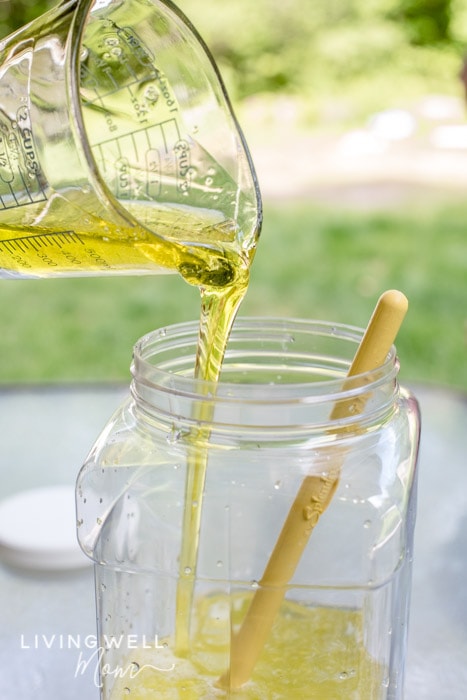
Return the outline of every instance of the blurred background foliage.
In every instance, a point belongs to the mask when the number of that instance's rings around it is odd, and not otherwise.
[[[313,145],[309,147],[310,162],[321,164],[319,148],[367,124],[370,116],[392,107],[417,113],[417,105],[426,95],[452,97],[458,106],[457,121],[465,120],[465,101],[460,75],[467,48],[467,0],[203,0],[177,0],[178,5],[192,21],[212,51],[251,146],[265,143],[270,154],[288,148],[287,109],[293,105],[293,126],[301,135],[313,133]],[[270,197],[265,203],[265,226],[242,313],[327,318],[362,326],[366,323],[377,296],[384,288],[399,287],[408,294],[412,309],[398,341],[404,377],[418,381],[430,381],[467,388],[467,322],[465,296],[467,269],[465,234],[467,211],[462,189],[453,189],[445,202],[435,187],[425,190],[417,206],[405,199],[385,208],[372,203],[369,211],[348,210],[338,194],[330,202],[302,195],[300,200]],[[31,281],[0,281],[2,327],[9,329],[0,339],[0,357],[9,358],[0,364],[0,381],[73,381],[127,379],[132,344],[141,335],[158,326],[196,318],[199,312],[199,294],[174,275],[154,278],[93,278]],[[57,4],[49,0],[0,0],[0,38]],[[430,125],[422,124],[416,137],[425,149]],[[274,164],[280,184],[287,180],[287,169],[279,167]],[[406,182],[396,184],[403,191]]]
[[[237,100],[260,93],[275,93],[279,91],[312,98],[324,90],[341,94],[354,91],[364,76],[366,82],[374,80],[385,85],[385,92],[404,91],[409,84],[412,92],[418,79],[419,89],[440,89],[459,68],[459,61],[467,41],[467,3],[463,0],[254,0],[220,0],[203,4],[196,0],[178,0],[177,4],[193,22],[205,39],[219,65],[232,97]],[[50,0],[0,0],[0,35],[5,36],[57,3]]]

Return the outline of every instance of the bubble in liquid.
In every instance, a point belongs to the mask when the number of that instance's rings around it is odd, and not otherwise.
[[[339,675],[339,679],[342,680],[346,680],[355,676],[357,674],[356,673],[355,669],[351,669],[347,670],[343,670]]]
[[[181,431],[174,426],[173,425],[171,430],[168,434],[166,439],[168,444],[176,444],[180,438],[181,436]]]
[[[282,343],[282,350],[287,352],[289,344],[295,343],[295,339],[293,335],[288,334],[283,338]]]
[[[81,519],[77,520],[77,526],[78,528],[82,526],[84,521],[82,520],[84,519]]]
[[[98,517],[97,519],[96,517],[96,523],[99,525],[103,524],[102,523],[102,519]]]
[[[314,512],[312,507],[308,505],[303,510],[303,518],[307,521],[311,520],[313,513]]]
[[[274,487],[275,490],[279,490],[281,485],[281,481],[279,480],[275,482]]]
[[[191,567],[187,566],[184,569],[184,573],[187,575],[191,574],[192,570]]]
[[[255,589],[259,588],[259,584],[257,580],[252,580],[251,583],[251,587]]]
[[[136,673],[140,670],[140,666],[137,662],[133,661],[132,663],[131,661],[131,669],[132,673]]]
[[[372,521],[370,520],[366,520],[363,525],[363,526],[365,529],[369,529],[371,527]]]
[[[210,186],[213,184],[213,178],[210,177],[206,177],[205,180],[205,185],[209,187]]]
[[[153,85],[149,85],[145,90],[143,94],[144,94],[144,98],[151,104],[155,104],[158,101],[160,94],[156,87]]]
[[[223,562],[222,560],[218,560],[216,565],[217,565],[218,568],[221,568],[223,566]]]
[[[125,695],[126,693],[127,695],[131,693],[131,692],[130,688],[126,687],[125,687],[123,691]]]

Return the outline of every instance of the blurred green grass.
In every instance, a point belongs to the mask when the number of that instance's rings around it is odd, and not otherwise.
[[[244,315],[280,315],[326,319],[364,326],[377,298],[385,288],[398,287],[408,295],[411,308],[398,339],[403,380],[435,382],[467,389],[467,319],[466,300],[467,260],[465,237],[467,203],[434,201],[428,191],[424,204],[367,212],[350,211],[340,206],[322,207],[307,203],[266,204],[264,232],[253,267],[250,289],[240,313]],[[303,0],[290,0],[284,4],[268,0],[198,3],[193,0],[179,0],[179,4],[198,27],[218,62],[236,107],[249,97],[286,95],[300,104],[300,126],[318,125],[323,133],[362,124],[373,111],[392,106],[408,108],[426,94],[462,95],[459,72],[467,38],[467,13],[465,3],[442,0],[437,5],[440,12],[449,7],[448,25],[434,37],[413,35],[416,28],[433,26],[433,7],[431,2],[401,3],[397,0],[351,0],[345,3],[307,3]],[[0,383],[22,382],[127,380],[134,340],[154,328],[199,316],[199,293],[174,276],[21,281],[0,280]],[[2,35],[38,15],[56,0],[18,0],[14,3],[0,3],[0,27]],[[408,5],[417,7],[415,19],[400,10]]]
[[[366,212],[302,203],[266,204],[263,232],[253,266],[250,288],[240,314],[316,318],[365,326],[379,293],[388,288],[399,288],[409,297],[410,310],[397,342],[401,365],[401,378],[407,382],[434,382],[463,389],[467,389],[467,307],[466,300],[467,258],[465,240],[466,203],[453,201],[437,204],[427,197],[428,204]],[[116,277],[29,281],[0,280],[0,317],[3,330],[0,336],[0,382],[128,381],[132,346],[137,338],[156,327],[197,318],[199,313],[199,293],[175,275],[152,277]]]

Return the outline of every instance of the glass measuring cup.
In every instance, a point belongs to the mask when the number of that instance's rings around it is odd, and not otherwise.
[[[213,61],[195,29],[174,5],[164,0],[67,0],[0,42],[0,277],[46,277],[62,275],[180,272],[190,283],[222,286],[234,278],[241,260],[247,263],[255,246],[261,219],[260,195],[248,150]]]

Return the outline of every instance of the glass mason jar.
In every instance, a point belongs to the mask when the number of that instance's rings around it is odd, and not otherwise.
[[[381,368],[347,381],[345,377],[363,332],[358,328],[321,322],[277,319],[238,319],[231,335],[220,381],[216,386],[193,378],[198,325],[194,323],[176,325],[153,332],[139,340],[134,349],[130,396],[114,415],[92,449],[77,481],[78,534],[82,549],[95,562],[101,698],[194,698],[374,700],[402,699],[410,589],[419,419],[417,401],[397,384],[398,363],[394,347]]]

